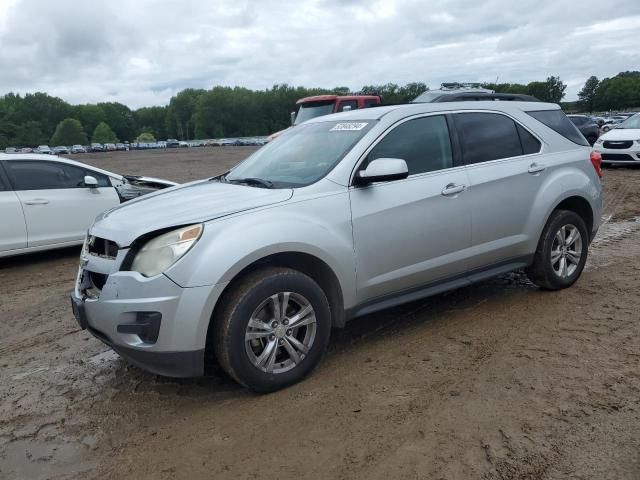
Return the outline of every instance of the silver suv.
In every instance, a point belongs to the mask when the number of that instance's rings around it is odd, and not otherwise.
[[[534,283],[549,291],[570,287],[581,274],[601,213],[600,156],[591,154],[588,143],[556,105],[537,102],[475,102],[416,104],[357,110],[311,119],[268,144],[224,175],[168,189],[128,202],[97,217],[83,248],[72,304],[78,323],[131,362],[158,374],[181,377],[203,375],[216,360],[232,378],[252,390],[263,392],[276,390],[300,381],[318,364],[327,346],[332,328],[343,326],[349,319],[523,268]]]

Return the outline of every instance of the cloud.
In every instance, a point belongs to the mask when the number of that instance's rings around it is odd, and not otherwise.
[[[119,100],[133,107],[166,103],[173,94],[184,88],[209,88],[216,84],[266,88],[278,83],[309,86],[347,86],[357,90],[365,84],[422,81],[435,88],[443,81],[493,81],[526,82],[557,74],[569,85],[567,98],[573,100],[587,77],[594,74],[600,78],[640,67],[640,39],[636,27],[640,22],[640,3],[635,0],[608,0],[604,17],[601,1],[585,0],[577,9],[573,2],[545,0],[485,0],[382,1],[342,0],[264,0],[258,3],[245,0],[153,0],[90,2],[83,0],[0,0],[0,93],[44,91],[75,103]]]

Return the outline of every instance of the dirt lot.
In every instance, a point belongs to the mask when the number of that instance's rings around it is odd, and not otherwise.
[[[345,329],[334,333],[327,358],[308,380],[285,391],[265,396],[250,395],[222,376],[179,381],[153,376],[125,363],[99,342],[76,326],[68,301],[77,265],[78,248],[0,261],[0,478],[125,478],[148,479],[200,478],[475,479],[640,479],[640,221],[640,170],[610,169],[605,171],[606,222],[592,247],[588,268],[574,288],[557,293],[540,292],[518,273],[353,321]],[[250,153],[251,148],[224,148],[181,151],[101,154],[86,156],[90,163],[123,173],[143,173],[180,181],[215,175]]]

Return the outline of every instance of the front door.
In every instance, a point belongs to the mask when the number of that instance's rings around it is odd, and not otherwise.
[[[6,160],[7,171],[22,205],[28,233],[28,246],[33,247],[81,241],[98,214],[119,204],[119,198],[115,189],[110,183],[107,177],[97,172],[77,166],[55,161],[27,160]],[[85,187],[83,181],[85,175],[93,175],[98,181],[98,188]]]
[[[372,148],[359,168],[363,168],[372,160],[380,158],[402,158],[408,163],[409,177],[402,180],[376,183],[363,187],[351,187],[350,194],[357,274],[358,299],[360,303],[389,294],[398,293],[463,274],[467,266],[465,249],[469,249],[471,242],[471,220],[465,192],[468,182],[464,167],[454,165],[447,121],[443,114],[410,119],[394,127]]]

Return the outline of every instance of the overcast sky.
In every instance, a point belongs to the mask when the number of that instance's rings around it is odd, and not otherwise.
[[[208,0],[0,0],[0,93],[44,91],[73,103],[118,101],[133,107],[166,104],[172,95],[186,87],[209,88],[215,84],[262,89],[280,83],[313,87],[347,86],[355,90],[367,84],[422,82],[435,89],[442,81],[482,81],[527,82],[558,74],[568,86],[566,100],[573,100],[589,75],[604,77],[626,70],[640,70],[640,0],[565,1],[561,0],[384,0],[379,2],[359,0]]]

